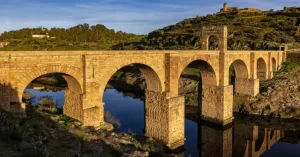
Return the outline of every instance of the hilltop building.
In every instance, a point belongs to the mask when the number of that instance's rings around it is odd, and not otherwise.
[[[293,7],[284,7],[284,12],[295,13],[300,13],[300,7],[295,6]]]
[[[224,3],[223,6],[224,7],[219,10],[221,11],[216,14],[219,15],[226,14],[241,15],[246,13],[250,14],[248,13],[253,14],[253,13],[256,14],[263,14],[263,11],[259,9],[253,8],[247,8],[239,9],[236,7],[228,7],[228,4],[226,3]]]
[[[229,4],[225,3],[224,2],[223,7],[220,11],[221,12],[237,12],[238,10],[238,8],[236,7],[228,7],[228,5]]]
[[[33,33],[32,38],[49,38],[51,36],[47,35],[44,35],[34,34]]]
[[[0,47],[4,47],[9,45],[9,42],[0,42]]]

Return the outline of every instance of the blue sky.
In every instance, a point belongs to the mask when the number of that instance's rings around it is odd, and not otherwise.
[[[49,28],[54,27],[62,27],[66,28],[84,23],[95,24],[103,24],[111,29],[120,30],[131,33],[146,34],[153,30],[172,24],[174,24],[184,19],[216,12],[219,11],[225,1],[223,0],[0,0],[0,33],[5,31],[14,30],[27,27],[37,27],[41,26]],[[300,0],[227,0],[226,2],[231,6],[236,6],[240,8],[253,7],[265,10],[274,9],[281,9],[285,6],[300,6]]]

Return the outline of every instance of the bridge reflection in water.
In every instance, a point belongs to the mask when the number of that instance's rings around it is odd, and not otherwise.
[[[274,130],[270,128],[265,128],[257,126],[252,126],[247,124],[241,123],[234,123],[233,125],[222,128],[213,124],[204,122],[200,122],[198,125],[198,145],[199,157],[259,157],[265,152],[269,150],[273,144],[280,140],[280,138],[284,137],[284,131],[278,130]],[[195,156],[183,151],[176,154],[176,157],[193,157]]]

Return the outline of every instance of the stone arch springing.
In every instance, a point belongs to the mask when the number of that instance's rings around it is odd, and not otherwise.
[[[258,58],[257,61],[257,78],[262,81],[265,80],[267,80],[267,65],[263,58]]]
[[[243,93],[245,82],[248,80],[249,76],[249,71],[245,62],[239,59],[237,60],[236,60],[230,65],[229,72],[229,84],[232,84],[234,87],[234,93]]]
[[[273,56],[272,59],[272,72],[276,72],[277,70],[277,65],[276,60]]]
[[[227,26],[210,26],[206,27],[203,27],[202,30],[202,39],[201,37],[202,45],[202,50],[209,50],[209,38],[212,36],[216,36],[218,39],[218,50],[222,52],[226,51],[227,49],[227,35],[228,29],[227,31]]]
[[[144,77],[146,82],[146,90],[151,91],[160,92],[163,90],[162,85],[161,79],[158,74],[154,69],[149,66],[145,64],[139,63],[130,63],[132,64],[128,64],[117,67],[113,70],[109,71],[109,73],[105,74],[105,78],[102,85],[100,85],[100,92],[101,100],[103,100],[103,97],[104,91],[108,82],[115,73],[122,68],[127,66],[129,65],[133,65],[139,69]]]

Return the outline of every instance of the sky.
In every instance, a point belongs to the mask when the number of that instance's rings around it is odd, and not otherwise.
[[[152,31],[181,21],[187,18],[191,18],[197,16],[201,16],[218,12],[223,5],[224,2],[227,2],[229,6],[236,6],[239,8],[258,8],[263,10],[267,10],[271,9],[280,10],[285,6],[300,6],[300,0],[226,0],[228,1],[220,0],[0,0],[0,33],[6,31],[15,30],[23,28],[34,28],[42,26],[48,28],[54,27],[67,28],[80,24],[87,23],[91,25],[96,24],[104,24],[107,28],[130,33],[142,34],[146,34]]]

